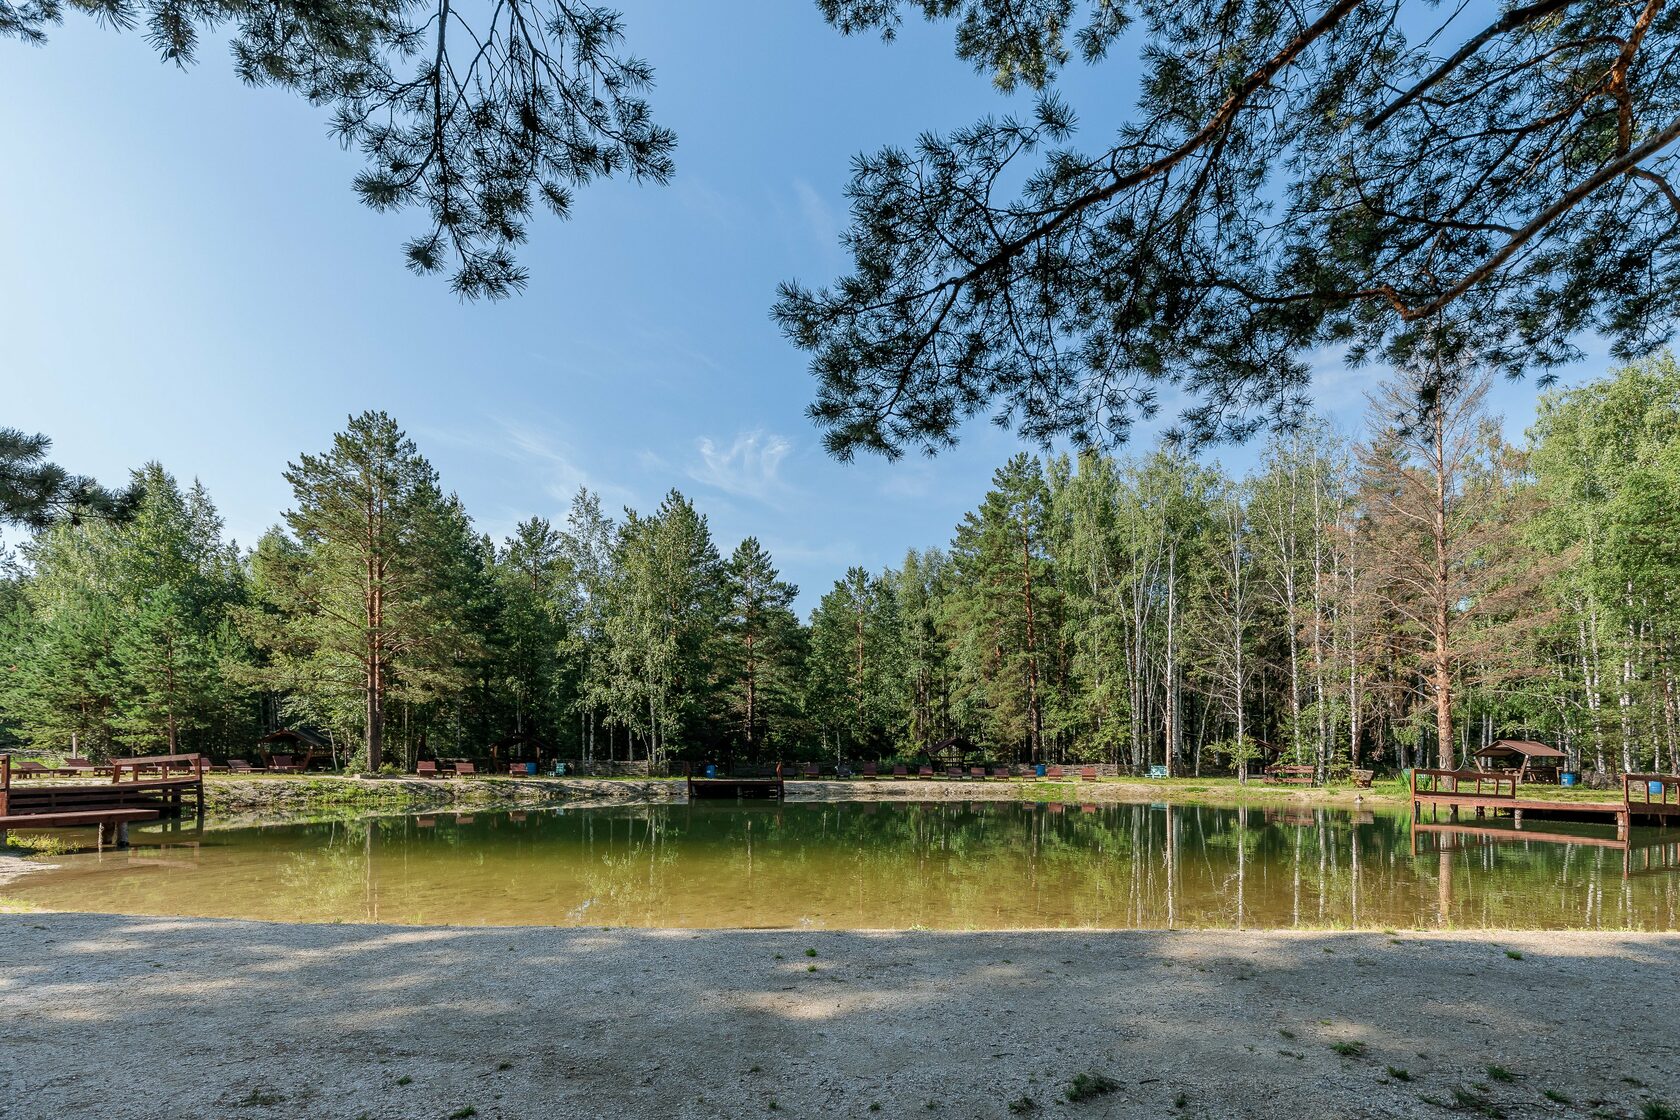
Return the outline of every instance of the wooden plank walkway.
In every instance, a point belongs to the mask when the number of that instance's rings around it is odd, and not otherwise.
[[[1666,826],[1670,818],[1680,818],[1680,776],[1657,774],[1624,774],[1620,801],[1590,801],[1519,798],[1517,776],[1470,770],[1418,769],[1411,771],[1410,784],[1413,822],[1424,822],[1424,806],[1428,806],[1432,822],[1438,822],[1440,807],[1447,807],[1450,822],[1458,822],[1461,810],[1471,810],[1478,819],[1508,812],[1519,825],[1526,815],[1548,819],[1589,819],[1615,824],[1618,840],[1625,841],[1634,818],[1649,819]]]
[[[687,777],[687,794],[690,801],[702,799],[760,799],[783,800],[785,790],[781,763],[777,763],[772,776],[749,776],[745,777],[723,776],[707,777],[695,775],[691,764]]]
[[[9,829],[96,827],[101,848],[107,841],[126,847],[128,823],[182,815],[189,798],[196,816],[202,821],[204,760],[199,754],[123,758],[113,763],[110,782],[81,783],[35,780],[24,786],[14,786],[10,756],[0,756],[0,844]]]
[[[8,831],[15,829],[53,829],[91,826],[97,828],[97,846],[101,848],[109,844],[119,847],[128,847],[127,826],[131,823],[158,819],[161,813],[155,809],[109,809],[88,811],[12,814],[0,816],[0,845],[5,845]]]

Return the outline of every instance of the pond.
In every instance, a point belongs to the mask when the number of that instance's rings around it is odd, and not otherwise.
[[[53,866],[10,883],[4,893],[53,909],[294,921],[732,928],[1518,928],[1680,930],[1680,833],[1636,830],[1630,851],[1603,829],[1577,828],[1577,844],[1531,839],[1480,821],[1483,830],[1415,830],[1403,813],[1135,804],[929,803],[706,803],[411,816],[220,830],[136,828],[130,850],[40,858]]]

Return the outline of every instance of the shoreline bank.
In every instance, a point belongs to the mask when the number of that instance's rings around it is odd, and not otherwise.
[[[0,1093],[14,1117],[297,1116],[437,1117],[854,1115],[979,1117],[1052,1116],[1441,1117],[1444,1108],[1517,1117],[1572,1114],[1638,1117],[1648,1101],[1680,1102],[1676,1030],[1662,1025],[1635,1030],[1629,1008],[1670,1006],[1680,991],[1680,936],[1587,933],[1423,934],[1200,932],[911,933],[338,926],[38,913],[0,918],[0,1019],[30,1062],[0,1065]],[[1110,1078],[1114,1088],[1071,1103],[1065,1094],[1081,1075]],[[168,1060],[131,1044],[135,1036],[170,1039]]]
[[[457,807],[480,809],[588,802],[662,803],[686,801],[684,778],[621,778],[476,776],[468,779],[372,778],[331,775],[244,777],[211,776],[205,784],[207,810],[213,815],[347,808],[421,810]],[[1168,800],[1181,804],[1249,805],[1266,804],[1339,807],[1407,804],[1406,799],[1384,789],[1366,789],[1240,785],[1230,780],[1170,780],[1110,779],[1094,781],[819,779],[789,779],[784,785],[786,801],[1040,801],[1137,803]]]

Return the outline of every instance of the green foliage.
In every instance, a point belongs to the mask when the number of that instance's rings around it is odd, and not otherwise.
[[[1076,1074],[1064,1091],[1064,1098],[1071,1103],[1077,1103],[1114,1092],[1120,1087],[1119,1083],[1106,1075],[1095,1072],[1085,1072]]]
[[[909,551],[896,569],[849,568],[801,626],[793,588],[755,537],[721,556],[705,516],[675,490],[652,513],[606,518],[595,494],[579,492],[563,526],[530,518],[499,544],[486,539],[390,416],[369,412],[288,469],[294,508],[247,553],[226,542],[210,497],[152,465],[134,476],[140,500],[126,520],[57,521],[0,559],[0,742],[65,754],[170,748],[246,755],[256,734],[286,724],[320,733],[339,762],[375,775],[438,755],[606,759],[925,761],[1107,763],[1138,773],[1164,763],[1175,778],[1297,759],[1339,776],[1351,767],[1423,765],[1441,750],[1507,734],[1556,741],[1576,767],[1675,769],[1670,698],[1680,679],[1680,531],[1672,532],[1680,475],[1680,367],[1663,358],[1545,398],[1527,451],[1505,445],[1490,419],[1469,408],[1450,425],[1456,452],[1443,557],[1417,531],[1439,482],[1390,391],[1358,452],[1312,427],[1267,444],[1257,469],[1240,479],[1170,448],[1140,460],[1011,457],[948,548]],[[1442,738],[1433,634],[1445,606],[1447,739]],[[1430,582],[1438,559],[1449,569],[1444,593]],[[1044,783],[1032,795],[1060,799],[1067,791]]]
[[[1677,30],[1670,12],[1619,4],[1487,5],[1471,17],[1425,0],[1347,0],[1304,8],[1281,0],[1078,3],[1062,0],[820,0],[823,13],[840,31],[894,33],[906,16],[954,22],[956,53],[1006,91],[1025,86],[1034,96],[1015,111],[857,156],[849,183],[851,271],[826,288],[784,283],[774,314],[818,381],[811,411],[832,453],[936,451],[955,443],[966,420],[984,414],[1040,445],[1118,443],[1167,399],[1182,403],[1173,429],[1195,441],[1239,438],[1307,412],[1315,356],[1336,347],[1353,367],[1375,358],[1403,366],[1434,350],[1475,354],[1511,377],[1579,360],[1583,336],[1604,336],[1618,357],[1643,355],[1673,335],[1679,301],[1670,173],[1680,75],[1662,68]],[[1082,89],[1107,90],[1123,77],[1136,98],[1097,97],[1098,120],[1087,124],[1066,98]],[[1583,92],[1616,83],[1616,114],[1581,113]],[[1102,73],[1067,83],[1059,75],[1075,56]]]
[[[395,0],[364,0],[327,6],[301,5],[277,11],[230,0],[88,0],[73,6],[122,31],[144,24],[148,41],[166,61],[190,66],[205,34],[225,33],[241,80],[285,89],[330,112],[330,130],[343,146],[361,151],[367,164],[353,182],[358,197],[376,211],[415,207],[426,215],[427,228],[403,248],[408,268],[421,274],[450,270],[453,290],[467,297],[503,297],[522,288],[527,275],[514,258],[536,206],[565,219],[577,187],[616,174],[663,183],[672,175],[675,136],[654,122],[645,96],[654,76],[647,62],[622,50],[623,17],[610,8],[566,0],[478,9],[443,4],[420,8]],[[0,0],[0,36],[41,43],[65,9],[59,0]]]
[[[132,513],[142,494],[138,482],[125,491],[114,492],[101,487],[90,478],[70,475],[65,469],[46,459],[52,444],[47,436],[0,427],[0,525],[19,525],[38,531],[58,522],[82,523],[90,519],[122,520]],[[0,7],[0,35],[6,34],[6,7]]]
[[[221,541],[221,522],[206,492],[196,484],[185,493],[161,467],[153,463],[133,476],[138,502],[125,521],[60,522],[47,528],[22,549],[30,575],[18,583],[9,624],[0,622],[11,670],[0,676],[0,705],[27,740],[68,754],[153,753],[201,749],[255,726],[250,694],[230,670],[249,656],[231,621],[247,594],[245,574],[236,551]]]

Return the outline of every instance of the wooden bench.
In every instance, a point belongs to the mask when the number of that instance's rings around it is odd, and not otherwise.
[[[1309,786],[1317,784],[1315,766],[1307,764],[1291,764],[1287,765],[1275,765],[1265,769],[1262,776],[1264,784],[1302,785]]]

